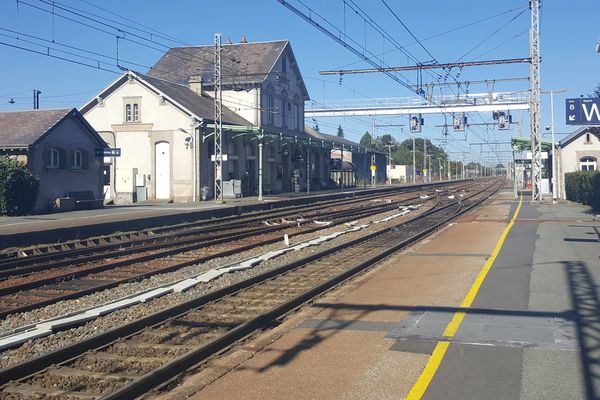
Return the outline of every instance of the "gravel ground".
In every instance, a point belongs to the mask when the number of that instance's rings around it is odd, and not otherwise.
[[[135,305],[88,322],[84,325],[25,343],[18,348],[10,349],[0,353],[0,369],[49,352],[141,317],[221,288],[278,267],[285,263],[304,257],[307,252],[317,252],[362,236],[366,233],[396,224],[400,221],[414,216],[424,211],[424,207],[417,211],[413,211],[406,216],[372,226],[357,232],[348,233],[328,242],[307,248],[300,252],[290,252],[262,263],[251,269],[226,274],[215,280],[195,287],[183,293],[172,293],[145,303]],[[250,251],[226,257],[212,259],[208,262],[184,268],[178,271],[157,275],[139,282],[133,282],[73,300],[60,302],[37,310],[8,316],[5,320],[0,322],[0,332],[6,332],[25,325],[33,324],[45,319],[53,318],[86,308],[113,301],[117,299],[179,280],[196,276],[204,271],[237,262],[282,247],[283,243],[277,243],[256,248]],[[320,231],[294,237],[290,239],[291,244],[339,231],[344,227],[337,226],[324,229]],[[398,212],[394,211],[359,220],[359,223],[367,223]]]

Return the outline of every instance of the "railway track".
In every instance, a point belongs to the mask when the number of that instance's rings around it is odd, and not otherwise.
[[[421,238],[452,219],[480,203],[501,187],[495,182],[459,201],[445,198],[434,208],[397,226],[392,226],[322,251],[313,252],[301,259],[251,278],[100,334],[59,350],[0,371],[1,398],[14,399],[133,399],[162,384],[254,331],[265,326],[303,303],[405,246]]]
[[[121,232],[110,235],[61,243],[32,246],[16,249],[6,249],[0,252],[0,270],[14,267],[35,262],[52,261],[56,262],[61,257],[72,257],[92,254],[96,252],[109,252],[116,249],[141,247],[150,244],[180,239],[202,232],[217,232],[225,228],[234,228],[271,219],[291,217],[305,214],[309,214],[334,207],[346,207],[387,196],[431,190],[442,184],[436,183],[415,187],[390,189],[380,193],[364,195],[357,195],[353,192],[353,197],[340,199],[322,201],[314,204],[293,206],[282,208],[254,212],[248,215],[239,215],[219,218],[218,220],[203,220],[170,226],[160,227],[131,232]],[[456,182],[452,184],[445,183],[446,186],[466,185],[473,184]]]
[[[189,266],[205,262],[215,257],[222,257],[249,250],[258,246],[274,243],[281,240],[281,231],[285,229],[289,237],[317,231],[322,227],[308,225],[292,226],[288,224],[273,226],[258,225],[242,226],[236,224],[232,229],[215,234],[213,230],[177,241],[148,245],[146,250],[142,255],[137,251],[133,254],[127,249],[112,252],[109,256],[103,253],[77,257],[73,259],[46,260],[42,262],[0,270],[0,318],[4,318],[8,315],[28,311],[61,301],[73,299],[102,290],[108,289],[132,281],[139,281],[153,275],[173,271]],[[389,203],[370,204],[366,206],[342,209],[338,208],[320,213],[319,218],[335,219],[334,224],[342,224],[358,218],[391,211],[397,208],[400,202],[413,201],[419,197],[408,197],[402,192],[401,197]],[[12,260],[21,263],[22,259]],[[467,186],[463,184],[459,188]]]

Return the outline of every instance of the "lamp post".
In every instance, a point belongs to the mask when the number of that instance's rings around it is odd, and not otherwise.
[[[553,204],[555,204],[557,200],[556,170],[555,149],[555,138],[554,109],[554,104],[553,97],[554,93],[562,93],[566,91],[564,88],[559,90],[553,90],[545,91],[545,93],[550,93],[551,99],[551,131],[552,153],[551,151],[552,159],[552,188]]]
[[[392,185],[391,184],[391,176],[389,171],[391,171],[391,148],[394,147],[395,147],[395,145],[387,144],[388,145],[384,145],[388,148],[388,171],[386,171],[386,175],[388,175],[388,184]]]
[[[415,139],[413,136],[412,140],[413,148],[412,146],[413,165],[413,172],[412,176],[414,177],[412,179],[413,185],[416,181],[416,161],[415,150],[416,152],[415,143]]]

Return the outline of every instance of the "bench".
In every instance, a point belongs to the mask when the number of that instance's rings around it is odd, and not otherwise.
[[[75,199],[75,210],[102,208],[104,204],[104,199],[100,198],[100,199],[96,198],[93,191],[70,191],[65,193],[66,197]]]

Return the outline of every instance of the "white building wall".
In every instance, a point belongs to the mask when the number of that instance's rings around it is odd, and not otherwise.
[[[404,183],[412,181],[413,170],[412,166],[404,165],[387,165],[386,168],[388,179],[391,179],[392,183],[396,182],[400,183]]]
[[[588,143],[585,130],[581,135],[569,143],[565,146],[560,148],[559,163],[560,161],[560,170],[558,174],[560,179],[559,192],[560,197],[566,198],[565,187],[565,181],[564,174],[572,172],[579,171],[579,160],[584,157],[591,157],[596,158],[598,164],[600,167],[600,140],[593,134],[588,135],[590,139]]]
[[[113,188],[118,187],[117,193],[112,193],[116,203],[129,203],[137,200],[136,188],[130,181],[130,175],[143,175],[148,199],[156,198],[156,189],[154,180],[156,176],[154,155],[156,142],[169,142],[171,163],[170,176],[171,195],[176,201],[187,202],[193,201],[193,169],[194,140],[186,142],[185,138],[195,135],[191,117],[183,112],[136,80],[130,80],[118,88],[85,114],[86,118],[105,140],[113,146],[121,149],[121,157],[116,157],[111,174],[114,181]],[[139,101],[140,107],[139,122],[125,122],[125,104],[127,99]]]

